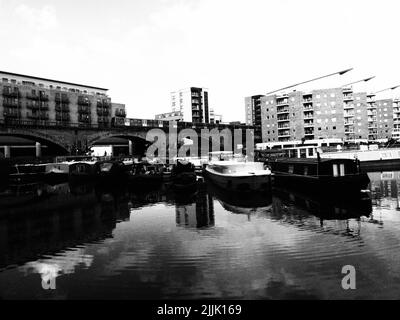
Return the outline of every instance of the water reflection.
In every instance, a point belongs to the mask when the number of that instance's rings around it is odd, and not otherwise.
[[[371,173],[371,196],[344,201],[331,195],[321,198],[286,190],[280,190],[243,197],[239,194],[231,194],[208,183],[200,184],[196,191],[185,194],[176,193],[166,186],[145,190],[134,190],[122,185],[77,184],[9,186],[0,190],[0,298],[161,298],[233,298],[357,298],[393,297],[400,289],[399,254],[400,250],[399,173]],[[344,294],[337,282],[342,265],[353,264],[359,269],[360,285],[356,292]],[[45,281],[57,277],[57,291],[44,294],[38,279]]]
[[[213,199],[204,186],[199,188],[200,190],[194,194],[189,194],[185,202],[190,202],[186,204],[181,201],[178,201],[175,206],[176,208],[176,222],[177,226],[188,228],[209,228],[215,226],[214,209],[214,204]]]

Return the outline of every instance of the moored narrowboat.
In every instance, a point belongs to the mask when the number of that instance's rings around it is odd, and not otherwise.
[[[122,161],[115,161],[109,160],[111,161],[103,161],[95,163],[95,172],[97,180],[101,182],[107,181],[109,182],[113,181],[114,182],[121,182],[126,181],[128,176],[128,172],[126,167]]]
[[[360,172],[359,162],[355,160],[345,159],[322,159],[318,157],[316,158],[300,158],[278,159],[269,163],[274,174],[274,182],[275,186],[289,188],[299,188],[304,191],[310,191],[314,193],[323,193],[330,192],[335,193],[350,194],[359,193],[363,190],[367,189],[370,181],[367,174]]]
[[[134,163],[131,165],[131,169],[129,173],[129,183],[137,185],[145,186],[149,186],[160,185],[163,181],[163,170],[164,168],[162,164],[152,164],[145,162],[138,163]]]
[[[176,164],[173,167],[171,175],[172,187],[175,190],[181,192],[189,192],[197,188],[197,176],[195,170],[195,165],[190,162],[182,160],[178,160]]]
[[[85,181],[90,180],[94,178],[96,173],[96,161],[81,161],[79,162],[75,162],[70,165],[69,176],[70,179],[80,181]]]

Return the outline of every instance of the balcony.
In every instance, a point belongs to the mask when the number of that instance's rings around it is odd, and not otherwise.
[[[110,115],[110,113],[109,109],[105,108],[97,108],[97,115],[100,116],[106,116],[106,117]]]
[[[312,97],[308,98],[304,98],[303,100],[303,104],[309,104],[313,103],[313,101]]]
[[[21,112],[19,111],[17,112],[8,110],[3,112],[4,118],[11,118],[16,119],[21,118]]]
[[[353,113],[344,113],[344,117],[347,118],[354,117],[355,114]]]
[[[85,106],[90,106],[90,101],[88,97],[80,96],[78,98],[78,105]]]
[[[36,113],[27,113],[27,118],[37,120],[48,120],[49,118],[49,114],[45,112],[40,112]]]
[[[353,95],[351,94],[345,94],[343,98],[344,101],[350,101],[354,100]]]
[[[78,106],[78,113],[81,114],[90,114],[91,112],[90,107]]]
[[[70,109],[68,105],[63,105],[57,104],[55,107],[56,112],[62,112],[69,113],[70,111]]]
[[[312,121],[310,122],[305,122],[304,125],[305,128],[310,127],[314,127],[314,122]]]
[[[32,93],[27,93],[26,96],[27,99],[32,100],[38,100],[36,101],[40,100],[40,96]]]
[[[345,110],[348,109],[354,109],[354,105],[353,104],[345,103],[343,106],[343,107]]]
[[[56,114],[56,121],[67,122],[71,121],[70,120],[70,115],[68,114]]]
[[[314,119],[314,114],[312,113],[305,113],[304,115],[304,119]]]
[[[111,120],[107,117],[98,117],[98,123],[101,124],[109,123],[110,121]]]
[[[278,137],[281,138],[290,137],[290,132],[283,132],[279,133],[278,131]]]
[[[303,109],[305,110],[303,111],[313,111],[314,109],[313,105],[311,104],[307,105],[305,105]]]
[[[354,121],[345,121],[344,124],[346,126],[354,125]]]
[[[20,98],[20,94],[18,88],[14,88],[13,90],[9,87],[4,87],[2,93],[4,97],[15,98]]]
[[[289,101],[288,99],[278,100],[277,98],[277,106],[285,106],[289,105]]]
[[[290,112],[289,109],[290,108],[278,108],[277,110],[277,114],[286,114]]]
[[[68,96],[64,95],[65,94],[59,95],[61,94],[56,94],[55,98],[55,102],[58,103],[69,104],[70,102]]]
[[[6,99],[4,100],[3,101],[3,106],[9,108],[20,108],[21,106],[21,102],[19,101],[14,101]]]
[[[289,124],[285,124],[283,125],[278,125],[278,129],[286,129],[290,128],[290,125]]]
[[[111,107],[111,103],[109,101],[105,100],[98,100],[97,103],[97,107],[100,108],[109,108]]]
[[[289,118],[290,117],[278,117],[277,120],[279,122],[286,122],[290,121]]]
[[[123,109],[117,109],[115,112],[115,116],[120,117],[126,117],[126,111]]]
[[[79,115],[78,117],[78,121],[82,123],[90,123],[91,121],[91,120],[90,116],[86,115]]]

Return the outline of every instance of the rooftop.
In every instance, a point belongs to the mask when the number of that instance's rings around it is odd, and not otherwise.
[[[0,75],[3,76],[9,76],[20,77],[28,79],[35,80],[51,82],[67,85],[84,87],[92,89],[100,90],[104,91],[108,91],[108,89],[104,88],[97,87],[85,85],[74,83],[56,80],[49,79],[45,78],[38,77],[27,75],[20,74],[7,72],[5,71],[0,71]]]

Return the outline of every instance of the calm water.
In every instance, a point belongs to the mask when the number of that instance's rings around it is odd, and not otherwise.
[[[400,172],[395,172],[371,173],[371,193],[369,199],[356,199],[350,203],[344,203],[332,196],[326,199],[316,199],[286,191],[276,191],[271,198],[265,195],[245,199],[229,196],[207,184],[202,185],[196,193],[178,196],[164,187],[154,191],[128,190],[123,187],[76,186],[67,184],[54,186],[40,185],[3,188],[0,192],[0,298],[7,299],[194,299],[201,298],[246,299],[336,299],[399,298],[400,286]],[[344,291],[341,286],[342,277],[341,270],[344,265],[354,265],[357,271],[357,291]],[[42,280],[55,279],[56,290],[43,290]]]

